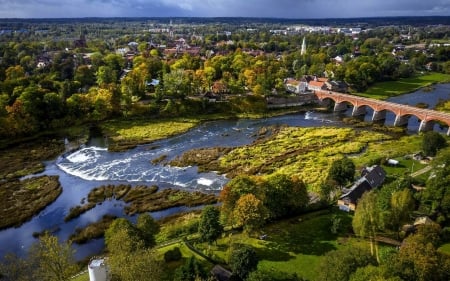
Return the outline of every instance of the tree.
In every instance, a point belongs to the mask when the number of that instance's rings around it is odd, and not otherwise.
[[[219,238],[223,231],[223,227],[220,221],[220,211],[216,208],[212,206],[208,206],[203,209],[200,220],[199,227],[200,239],[211,244],[211,243],[215,241]]]
[[[339,159],[332,162],[330,169],[328,173],[328,178],[333,180],[337,182],[338,184],[342,186],[349,182],[353,181],[355,172],[355,166],[352,160],[346,157]]]
[[[155,239],[155,235],[160,231],[160,227],[159,225],[153,218],[150,214],[146,213],[142,214],[140,214],[137,218],[136,226],[139,231],[140,231],[142,239],[145,241],[145,247],[153,247],[156,243]]]
[[[446,140],[440,133],[433,131],[428,131],[430,132],[426,132],[423,136],[422,143],[422,149],[425,154],[429,156],[435,156],[438,150],[442,149],[443,148],[447,145]]]
[[[122,281],[154,281],[161,280],[162,268],[161,262],[157,260],[156,255],[152,250],[146,248],[146,242],[142,237],[141,231],[127,220],[123,218],[119,218],[112,223],[105,233],[105,242],[109,255],[108,264],[111,270],[112,275]],[[149,219],[143,216],[140,220],[139,224],[143,232],[150,232],[154,231],[154,227],[149,223]]]
[[[264,224],[267,217],[268,217],[267,210],[263,205],[262,201],[258,199],[252,194],[247,194],[240,197],[236,204],[236,206],[233,211],[233,217],[236,223],[239,227],[243,226],[245,232],[250,233],[255,230],[259,228]]]
[[[361,198],[358,203],[352,223],[353,228],[355,233],[359,236],[370,239],[371,253],[374,256],[374,249],[376,258],[377,256],[377,261],[379,260],[378,255],[378,250],[375,239],[376,234],[379,228],[381,228],[382,222],[382,217],[378,208],[377,201],[377,196],[374,191],[370,191],[363,194]]]
[[[177,269],[175,273],[174,281],[189,281],[202,280],[206,277],[206,273],[201,264],[192,256],[186,261],[184,265],[178,268]]]
[[[318,274],[316,281],[336,281],[349,280],[351,274],[355,272],[359,267],[363,267],[369,265],[375,265],[376,262],[372,255],[364,248],[356,246],[354,247],[346,247],[341,249],[328,252],[323,258],[320,263],[317,270]]]
[[[370,264],[370,265],[363,267],[358,268],[350,277],[349,281],[401,281],[404,280],[397,276],[391,276],[394,274],[385,266],[377,266]]]
[[[229,264],[231,268],[233,273],[239,277],[244,280],[248,276],[250,272],[256,270],[258,262],[258,259],[256,253],[251,247],[239,245],[239,248],[233,251]]]
[[[449,269],[449,258],[437,252],[436,247],[426,234],[429,232],[433,233],[432,229],[421,232],[419,229],[419,232],[406,238],[403,243],[396,257],[393,262],[392,267],[393,271],[404,280],[419,281],[449,280],[450,276]]]
[[[300,180],[291,178],[283,174],[277,174],[269,177],[263,184],[262,188],[264,191],[264,205],[269,211],[272,218],[277,218],[297,213],[307,205],[309,201],[309,199],[305,184]]]
[[[36,267],[33,272],[34,278],[35,280],[50,281],[65,281],[70,279],[78,270],[78,267],[75,262],[74,255],[74,251],[71,246],[70,242],[62,244],[59,243],[57,237],[46,234],[40,238],[39,242],[34,244],[30,249],[29,258]]]
[[[225,185],[222,190],[219,196],[219,200],[222,202],[221,211],[221,218],[223,222],[228,224],[232,223],[233,218],[232,214],[236,204],[241,195],[249,194],[247,193],[257,194],[257,183],[250,177],[245,175],[241,175],[234,178]]]
[[[391,198],[390,223],[394,230],[398,231],[401,225],[409,220],[409,216],[415,207],[415,203],[414,199],[410,190],[405,188],[405,189],[393,193]]]

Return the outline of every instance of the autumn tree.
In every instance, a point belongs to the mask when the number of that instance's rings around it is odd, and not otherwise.
[[[223,227],[220,221],[220,211],[216,208],[212,206],[208,206],[203,209],[201,216],[198,230],[200,235],[200,239],[211,244],[211,243],[215,241],[219,238],[223,231]]]
[[[227,183],[223,188],[219,196],[219,200],[222,202],[221,211],[221,220],[226,224],[232,224],[233,218],[232,214],[237,202],[241,196],[249,193],[256,194],[258,193],[257,182],[250,177],[245,175],[241,175],[234,178]]]
[[[243,227],[245,232],[250,233],[264,225],[265,221],[268,217],[268,213],[261,200],[257,199],[255,195],[251,194],[247,194],[240,197],[236,204],[236,206],[233,211],[234,220],[237,226]]]

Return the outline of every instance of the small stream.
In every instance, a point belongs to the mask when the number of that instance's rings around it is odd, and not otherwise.
[[[162,188],[173,187],[190,190],[201,190],[207,192],[218,192],[228,180],[225,176],[214,173],[199,173],[196,167],[171,167],[162,163],[153,165],[151,160],[166,154],[168,160],[180,155],[184,152],[194,148],[222,146],[235,147],[252,143],[260,128],[275,125],[284,125],[300,127],[347,126],[341,121],[343,117],[351,115],[351,109],[342,114],[330,113],[308,112],[254,120],[247,119],[235,120],[225,120],[206,122],[183,134],[171,138],[140,146],[124,152],[110,152],[106,149],[105,138],[94,138],[83,148],[45,163],[46,168],[42,175],[58,175],[63,191],[56,201],[32,219],[21,226],[0,231],[0,257],[11,251],[23,257],[31,244],[35,241],[31,233],[49,229],[59,230],[54,233],[62,241],[66,240],[74,230],[96,221],[106,214],[127,217],[123,211],[123,201],[109,200],[67,223],[63,221],[70,208],[80,204],[92,188],[107,184],[140,184],[151,185],[155,184]],[[422,102],[429,104],[432,109],[440,99],[450,99],[450,84],[438,84],[431,92],[419,91],[390,99],[389,101],[413,105]],[[101,252],[104,246],[103,239],[98,239],[83,245],[73,245],[76,249],[76,257],[80,259]],[[158,219],[190,209],[185,207],[178,207],[151,213],[154,218]],[[407,128],[412,133],[416,132],[419,125],[417,118],[411,117]],[[391,113],[387,113],[386,124],[393,124],[395,116]],[[364,119],[369,122],[372,112],[368,111]]]

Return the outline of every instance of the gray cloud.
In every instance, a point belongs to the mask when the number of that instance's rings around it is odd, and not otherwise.
[[[245,1],[241,0],[19,0],[0,0],[0,17],[6,18],[17,17],[32,17],[36,18],[51,17],[132,17],[198,16],[215,17],[221,16],[228,17],[232,16],[247,17],[316,18],[335,17],[398,16],[437,15],[450,15],[450,0],[320,0],[249,0]]]

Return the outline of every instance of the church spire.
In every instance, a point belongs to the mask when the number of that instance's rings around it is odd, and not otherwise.
[[[306,53],[306,41],[304,36],[301,48],[301,55],[307,54]]]

